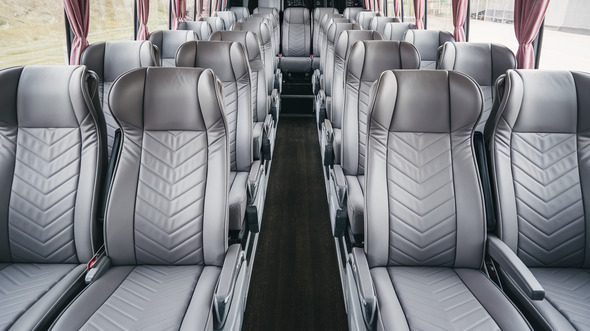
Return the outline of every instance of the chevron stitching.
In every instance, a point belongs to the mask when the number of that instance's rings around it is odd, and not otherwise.
[[[76,251],[74,243],[73,221],[80,162],[80,137],[78,128],[20,128],[17,140],[16,163],[9,210],[9,229],[11,250],[15,261],[63,263],[77,262]]]
[[[518,254],[528,266],[576,266],[582,264],[585,244],[585,222],[582,197],[577,166],[576,134],[542,133],[512,133],[512,168],[518,218],[519,237]]]
[[[204,205],[204,190],[207,167],[207,138],[205,132],[145,131],[144,140],[136,205],[135,220],[136,255],[139,262],[161,264],[202,263],[202,216]]]
[[[453,265],[456,231],[455,208],[450,151],[450,142],[447,134],[419,133],[390,133],[388,152],[388,179],[390,214],[390,244],[389,263],[395,265],[422,265],[426,263],[430,265]]]
[[[300,57],[309,56],[309,49],[307,43],[309,36],[309,31],[310,27],[309,24],[302,23],[300,24],[289,24],[287,29],[288,37],[288,54],[285,54],[285,56],[292,57]]]

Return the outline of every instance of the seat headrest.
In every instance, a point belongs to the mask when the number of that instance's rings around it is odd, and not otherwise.
[[[160,62],[156,49],[151,41],[109,41],[107,42],[100,42],[94,43],[85,48],[81,55],[80,63],[86,65],[91,70],[97,73],[101,82],[112,82],[122,74],[130,70],[141,67],[154,66],[159,66]]]
[[[361,30],[361,28],[358,24],[352,23],[335,23],[330,26],[330,27],[327,33],[327,39],[328,41],[333,43],[335,42],[337,37],[343,32],[341,31],[352,30]]]
[[[378,32],[370,30],[345,30],[341,32],[334,45],[334,54],[346,60],[351,48],[357,41],[364,40],[383,40],[382,36]]]
[[[390,22],[385,24],[384,29],[383,37],[387,40],[391,40],[400,41],[404,40],[404,37],[407,30],[417,28],[413,23]]]
[[[249,31],[217,31],[211,35],[210,41],[223,41],[238,42],[245,47],[249,62],[262,61],[260,45],[258,40],[256,36],[253,32]]]
[[[400,69],[419,69],[420,65],[420,56],[417,50],[412,44],[401,41],[369,40],[362,40],[354,43],[350,51],[347,62],[347,72],[362,81],[376,81],[385,70]]]
[[[222,82],[236,81],[245,75],[249,74],[249,67],[247,61],[248,57],[244,48],[241,43],[226,41],[193,41],[183,44],[179,49],[176,56],[176,67],[199,67],[212,69]]]
[[[421,54],[422,61],[436,61],[438,48],[448,41],[455,41],[453,36],[449,31],[431,30],[416,30],[410,29],[405,32],[404,41],[414,44]]]
[[[271,27],[265,22],[268,20],[258,22],[254,20],[255,21],[248,21],[235,24],[232,30],[239,31],[250,31],[254,33],[260,40],[262,45],[269,44],[272,40]]]
[[[283,14],[283,22],[291,24],[301,24],[310,23],[310,14],[308,9],[303,7],[292,7],[286,9]]]

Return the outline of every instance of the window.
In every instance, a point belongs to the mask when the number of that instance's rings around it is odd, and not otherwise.
[[[134,40],[134,1],[108,0],[90,0],[90,20],[88,40],[91,43],[102,41],[127,40]]]
[[[15,0],[8,1],[2,0],[0,4],[0,68],[22,65],[37,64],[68,64],[68,59],[65,29],[65,17],[62,3],[54,0],[27,1]]]
[[[554,69],[590,71],[590,1],[559,0],[561,1],[551,1],[547,10],[545,20],[545,25],[539,65],[539,69]]]
[[[186,3],[186,13],[185,20],[187,21],[191,21],[195,20],[194,16],[195,2],[194,0],[187,0]]]
[[[150,0],[149,7],[148,28],[150,33],[156,30],[169,30],[169,18],[170,0]]]
[[[433,30],[444,30],[452,32],[454,31],[453,21],[452,6],[452,0],[427,0],[427,28]]]
[[[403,0],[402,4],[403,8],[403,21],[409,23],[414,23],[416,22],[414,8],[414,0]]]
[[[514,17],[514,0],[471,0],[469,41],[476,42],[498,43],[506,46],[512,50],[515,54],[518,48],[518,43],[515,36],[513,17]]]

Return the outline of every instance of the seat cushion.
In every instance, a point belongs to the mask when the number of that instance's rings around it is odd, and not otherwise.
[[[364,233],[364,193],[365,189],[364,184],[364,176],[346,176],[347,192],[347,211],[351,227],[352,233],[356,235]]]
[[[384,330],[400,330],[404,329],[423,330],[465,330],[469,329],[488,330],[527,330],[531,328],[520,313],[502,292],[479,270],[436,267],[378,267],[370,270],[376,289],[380,314],[378,321],[382,326]]]
[[[130,330],[203,330],[212,326],[212,317],[211,308],[213,295],[220,271],[220,267],[186,266],[147,266],[120,266],[111,268],[101,277],[85,289],[54,324],[52,329],[57,330],[123,329]]]
[[[230,176],[229,208],[229,230],[241,230],[243,221],[244,219],[247,201],[247,188],[248,172],[237,172],[231,171]]]
[[[71,264],[0,264],[0,312],[0,329],[4,330],[10,328],[26,330],[31,330],[59,300],[66,291],[82,274],[86,270],[85,265]]]

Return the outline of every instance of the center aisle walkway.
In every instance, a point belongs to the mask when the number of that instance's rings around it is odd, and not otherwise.
[[[315,120],[311,117],[282,117],[280,121],[261,230],[247,302],[243,331],[306,330],[347,330],[347,323],[333,237],[331,235],[326,194],[323,179]]]

